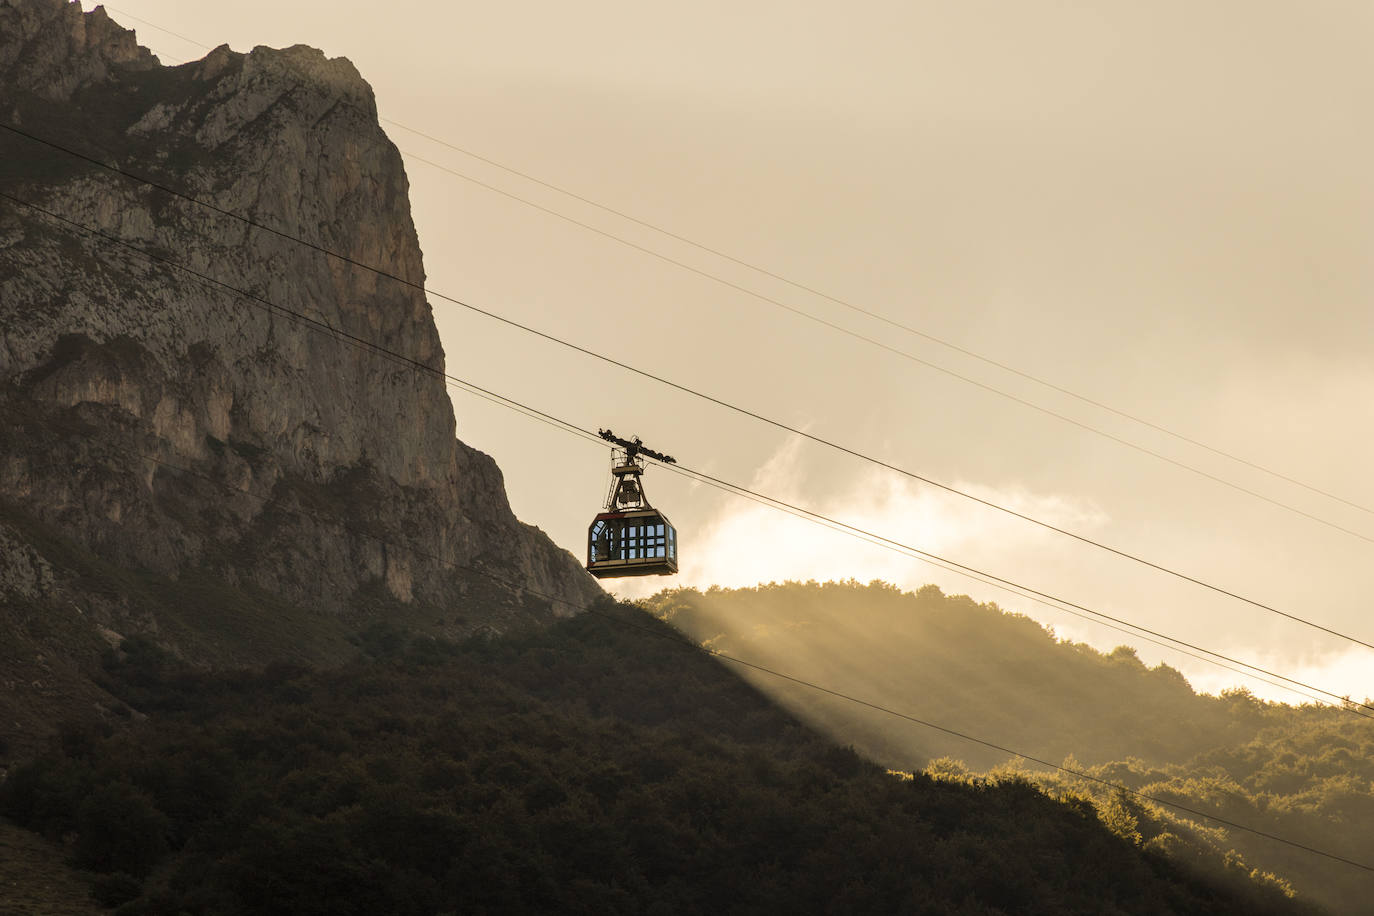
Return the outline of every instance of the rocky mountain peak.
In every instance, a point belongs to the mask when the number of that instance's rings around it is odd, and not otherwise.
[[[533,614],[564,614],[601,593],[577,560],[511,515],[499,470],[487,456],[459,442],[443,376],[444,355],[423,290],[424,272],[401,155],[379,127],[372,90],[350,62],[304,46],[237,53],[222,45],[200,61],[165,68],[99,8],[88,13],[63,0],[0,0],[0,111],[24,132],[90,156],[276,231],[270,232],[9,132],[0,137],[0,190],[23,202],[0,201],[0,523],[36,555],[7,550],[0,582],[32,583],[45,552],[31,531],[78,545],[98,559],[176,582],[195,572],[328,614],[349,614],[373,599],[433,610],[453,633],[510,625]],[[82,596],[107,630],[167,630],[167,623],[125,596]],[[424,373],[355,343],[358,337],[435,370]],[[470,605],[478,592],[498,598],[486,612]],[[399,282],[318,250],[325,249],[408,282]],[[61,588],[61,563],[49,578]]]
[[[105,80],[116,67],[147,69],[157,66],[157,60],[149,50],[138,45],[133,31],[122,28],[109,17],[103,6],[98,6],[88,13],[83,13],[80,2],[63,0],[1,0],[0,11],[8,27],[0,37],[0,68],[7,86],[34,93],[49,101],[68,101],[78,87]]]

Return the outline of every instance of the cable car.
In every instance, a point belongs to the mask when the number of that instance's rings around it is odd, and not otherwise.
[[[588,537],[587,570],[598,578],[675,574],[678,570],[676,532],[666,516],[651,506],[644,492],[641,479],[645,456],[666,463],[676,463],[673,458],[644,447],[641,439],[626,440],[616,437],[610,430],[600,430],[600,437],[618,446],[612,453],[612,485],[604,510],[596,516],[589,527]]]

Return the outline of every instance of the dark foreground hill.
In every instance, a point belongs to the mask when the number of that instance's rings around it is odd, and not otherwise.
[[[1051,799],[1023,778],[978,783],[895,776],[804,727],[709,657],[639,611],[607,605],[536,635],[450,644],[376,627],[359,639],[365,655],[343,668],[319,672],[296,664],[217,674],[191,672],[141,639],[107,655],[106,687],[141,721],[117,730],[68,729],[48,752],[13,772],[0,793],[4,816],[66,843],[75,864],[91,873],[97,896],[123,914],[632,913],[1252,913],[1305,911],[1272,883],[1254,883],[1237,862],[1210,873],[1136,846],[1104,825],[1094,804],[1082,798]]]

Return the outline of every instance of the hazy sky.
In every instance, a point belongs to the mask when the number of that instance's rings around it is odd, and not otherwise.
[[[830,3],[389,3],[121,0],[110,12],[169,63],[205,52],[130,15],[209,45],[309,44],[351,59],[375,88],[383,116],[775,273],[1374,510],[1370,472],[1374,417],[1374,9],[1364,2]],[[1157,432],[582,203],[384,122],[406,159],[430,287],[923,474],[1374,643],[1374,515]],[[432,299],[453,374],[581,425],[637,435],[688,465],[1101,610],[1359,697],[1374,695],[1374,654],[926,488]],[[675,583],[740,585],[789,578],[884,578],[912,588],[929,581],[1054,623],[1059,633],[1110,647],[1126,637],[656,470],[646,489],[680,529],[684,570]],[[515,511],[578,554],[608,485],[605,450],[466,395],[454,395],[461,438],[498,458]],[[761,300],[421,162],[423,158],[1235,484],[1364,535],[1352,536],[809,321]],[[1166,659],[1212,690],[1236,677],[1142,644],[1143,659]],[[675,582],[653,578],[619,591],[630,596]]]

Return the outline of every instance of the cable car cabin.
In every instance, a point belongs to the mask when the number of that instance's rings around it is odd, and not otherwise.
[[[652,575],[671,575],[678,571],[675,529],[663,514],[651,508],[624,512],[606,512],[597,515],[589,529],[587,569],[597,578]]]
[[[604,511],[594,517],[588,533],[587,570],[598,578],[675,574],[678,570],[676,531],[665,515],[652,507],[645,496],[640,478],[644,470],[643,454],[668,463],[675,463],[672,458],[645,448],[639,438],[629,441],[617,438],[609,431],[601,431],[601,437],[622,447],[613,451],[612,466],[613,482]]]

